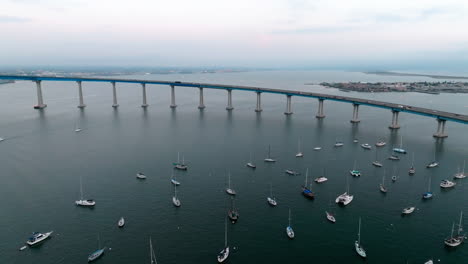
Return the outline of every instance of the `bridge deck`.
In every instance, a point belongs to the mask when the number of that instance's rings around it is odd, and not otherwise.
[[[317,93],[279,89],[245,86],[218,84],[197,83],[189,82],[148,80],[130,79],[108,78],[71,77],[39,76],[11,75],[0,75],[0,79],[39,81],[66,81],[99,82],[105,82],[128,83],[167,85],[187,87],[200,87],[214,89],[226,89],[267,93],[271,93],[314,98],[337,101],[382,108],[389,109],[394,111],[405,112],[451,121],[468,124],[468,115],[459,114],[408,105],[404,105],[380,101],[342,96]]]

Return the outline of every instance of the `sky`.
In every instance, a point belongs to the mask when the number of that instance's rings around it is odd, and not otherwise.
[[[88,65],[139,66],[224,66],[286,68],[319,67],[421,67],[435,66],[442,69],[453,67],[468,68],[468,0],[318,0],[172,0],[0,0],[0,65]]]

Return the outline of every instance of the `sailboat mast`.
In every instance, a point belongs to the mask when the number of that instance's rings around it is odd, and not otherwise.
[[[358,243],[360,246],[360,234],[361,222],[361,218],[359,218],[359,222],[358,237]]]
[[[227,218],[225,221],[225,249],[227,246]]]
[[[151,236],[150,239],[150,258],[151,264],[153,263],[153,252],[152,245]]]
[[[272,194],[272,183],[270,183],[270,197],[272,198],[273,197]]]
[[[301,152],[300,143],[300,138],[298,141],[298,152]]]
[[[400,145],[400,149],[402,149],[403,142],[402,141],[402,137],[401,135]]]
[[[177,163],[180,163],[180,152],[178,152],[178,156]]]
[[[463,230],[462,223],[463,211],[461,211],[460,216],[459,224],[458,229],[458,235],[460,235],[460,234]]]
[[[291,211],[289,207],[289,213],[288,222],[288,226],[291,226],[291,223],[290,225],[291,221]]]
[[[462,173],[464,176],[465,170],[466,160],[464,160]]]
[[[230,173],[228,173],[228,187],[230,190],[231,186]]]
[[[80,176],[80,200],[83,200],[83,196],[82,183],[82,176]]]
[[[308,167],[306,170],[306,174],[305,185],[303,186],[307,187],[308,175]]]
[[[429,175],[429,183],[428,188],[428,192],[430,192],[431,182],[431,178]]]
[[[268,154],[268,158],[272,157],[271,156],[271,145],[269,145]]]
[[[414,151],[412,154],[412,166],[410,167],[414,167]]]

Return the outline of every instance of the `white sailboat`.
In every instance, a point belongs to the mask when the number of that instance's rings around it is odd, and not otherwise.
[[[400,146],[399,148],[393,148],[393,151],[397,153],[407,154],[405,153],[407,153],[405,149],[403,149],[402,144],[403,146],[402,141],[402,137],[401,135]]]
[[[454,177],[456,179],[463,179],[467,177],[467,173],[466,175],[465,170],[466,161],[464,161],[463,166],[463,168],[461,172],[460,171],[455,174]]]
[[[296,155],[296,157],[303,157],[304,156],[302,150],[301,152],[301,148],[300,139],[298,141],[298,151]]]
[[[407,215],[413,213],[415,211],[415,207],[411,207],[413,206],[405,208],[402,210],[402,214]]]
[[[272,158],[271,157],[271,146],[270,144],[268,150],[268,154],[267,158],[264,159],[265,162],[276,162],[276,160]]]
[[[82,131],[82,129],[75,123],[75,130],[73,131],[78,132]]]
[[[382,167],[383,165],[378,159],[378,150],[376,149],[375,161],[371,163],[373,164],[372,165],[376,166],[377,167]]]
[[[171,178],[171,183],[174,185],[178,185],[176,186],[180,185],[180,182],[176,180],[176,178],[173,172]]]
[[[156,257],[153,247],[152,242],[151,236],[150,238],[150,264],[157,264]]]
[[[355,249],[359,256],[366,258],[367,256],[365,251],[360,242],[361,236],[360,238],[361,222],[361,218],[359,218],[359,224],[358,239],[359,240],[355,241]]]
[[[272,193],[272,183],[270,183],[270,196],[268,197],[267,198],[268,203],[272,206],[276,206],[277,205],[277,201],[276,200],[273,196]]]
[[[387,193],[388,190],[387,189],[385,186],[385,172],[384,170],[384,174],[382,178],[382,183],[380,185],[380,191],[383,193]]]
[[[92,199],[88,199],[84,200],[83,197],[82,179],[81,175],[80,177],[80,200],[75,201],[75,204],[79,206],[90,207],[94,206],[97,203]]]
[[[414,153],[413,151],[412,158],[412,164],[408,172],[410,176],[411,175],[414,175],[416,171],[414,165]]]
[[[118,227],[124,227],[125,223],[125,221],[123,217],[121,217],[118,222]]]
[[[92,253],[88,256],[88,262],[91,262],[99,258],[104,254],[105,248],[100,248],[100,239],[98,234],[98,249]]]
[[[331,222],[334,223],[336,223],[336,220],[333,214],[327,211],[325,211],[327,219]],[[329,202],[329,209],[331,206],[331,199]]]
[[[346,192],[338,196],[335,201],[336,203],[344,205],[347,205],[353,201],[354,196],[349,194],[349,186],[347,178],[346,177],[347,190]]]
[[[236,195],[236,191],[235,190],[231,188],[231,180],[230,173],[228,173],[228,188],[226,188],[226,193],[228,193],[230,195]]]
[[[434,168],[438,166],[439,166],[439,164],[436,160],[436,151],[434,151],[434,157],[433,161],[429,163],[426,167],[427,168]]]
[[[227,218],[225,221],[225,244],[223,250],[218,254],[217,259],[218,263],[221,263],[225,261],[229,256],[230,249],[229,248],[227,240]]]
[[[293,239],[295,236],[295,234],[291,226],[291,210],[289,209],[288,225],[286,229],[287,236],[291,239]]]
[[[172,197],[172,201],[174,205],[174,206],[179,207],[181,206],[181,203],[177,196],[177,190],[176,192],[177,185],[174,185],[174,196]]]
[[[252,153],[250,153],[250,156],[249,161],[246,165],[246,166],[251,168],[254,169],[256,168],[256,166],[252,161]]]
[[[180,154],[178,151],[178,158],[176,163],[173,163],[175,169],[182,170],[187,170],[188,168],[188,167],[185,163],[184,155],[182,158],[182,162],[180,162]]]

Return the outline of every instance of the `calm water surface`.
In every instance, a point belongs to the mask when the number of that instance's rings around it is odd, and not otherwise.
[[[451,177],[468,157],[468,126],[447,122],[448,138],[440,142],[431,137],[437,127],[434,119],[401,113],[400,118],[401,129],[395,132],[388,129],[391,119],[390,111],[364,106],[360,108],[361,124],[351,125],[352,105],[325,101],[325,120],[316,120],[317,100],[293,97],[293,116],[284,116],[285,96],[262,94],[263,113],[254,113],[256,98],[254,93],[233,91],[233,112],[226,111],[227,92],[205,89],[206,110],[198,111],[198,88],[176,88],[178,108],[169,109],[170,89],[164,86],[148,86],[148,110],[141,109],[141,89],[140,85],[118,84],[119,109],[113,110],[111,84],[83,83],[86,109],[79,111],[76,83],[43,82],[44,99],[48,106],[44,111],[35,111],[35,85],[29,81],[0,86],[0,137],[7,139],[0,143],[0,183],[1,216],[0,263],[86,263],[88,254],[97,249],[97,236],[109,250],[97,263],[149,263],[149,237],[153,237],[158,263],[216,263],[216,255],[224,245],[224,221],[230,201],[225,192],[228,171],[232,176],[232,186],[237,192],[236,205],[241,213],[238,223],[228,226],[229,244],[233,250],[228,263],[362,263],[352,245],[357,237],[358,219],[362,217],[362,243],[368,254],[367,263],[422,263],[429,258],[440,259],[440,263],[464,263],[468,258],[468,244],[449,251],[442,242],[450,233],[452,222],[457,222],[461,209],[468,215],[468,180],[460,180],[453,190],[440,190],[439,182]],[[259,72],[212,74],[124,76],[130,78],[137,78],[235,84],[321,92],[403,103],[468,114],[468,95],[400,93],[365,94],[327,89],[303,83],[327,81],[393,81],[432,80],[426,78],[365,75],[359,72]],[[181,184],[178,193],[183,206],[176,208],[172,205],[171,165],[177,158],[177,152],[181,152],[190,166],[188,172],[175,172]],[[325,172],[330,181],[312,187],[318,196],[314,201],[306,200],[300,193],[306,167],[312,180]],[[18,251],[31,232],[54,230],[54,236],[40,247]],[[388,144],[377,153],[385,165],[382,169],[370,165],[375,158],[375,147],[369,152],[352,142],[354,138],[371,145],[383,138]],[[94,209],[77,208],[73,202],[79,198],[79,178],[82,177],[85,197],[98,201]],[[346,190],[346,181],[355,200],[345,208],[329,203]],[[399,161],[387,160],[393,146],[399,143],[410,152]],[[285,231],[288,221],[288,208],[292,209],[292,225],[296,233],[295,240],[288,240]],[[269,207],[266,201],[271,183],[279,204],[276,208]],[[272,165],[263,163],[270,143],[277,162]],[[422,202],[421,195],[428,187],[429,177],[435,198]],[[407,217],[400,217],[401,209],[409,205],[417,206],[417,212]],[[355,160],[363,175],[353,179],[348,173]],[[389,193],[382,195],[378,189],[385,170]],[[411,163],[411,153],[415,153],[416,175],[408,177],[407,170]],[[330,224],[325,218],[325,209],[336,213],[337,224]],[[250,152],[257,167],[256,171],[245,167]],[[429,170],[424,166],[435,158],[441,163],[439,167]],[[303,175],[289,176],[283,172],[287,167],[299,171]],[[305,158],[295,158],[299,138]],[[117,229],[117,221],[123,215],[127,221],[124,229]],[[142,170],[149,178],[139,182],[134,175]],[[345,142],[344,148],[332,148],[337,139]],[[395,184],[389,180],[392,174],[399,175]],[[313,151],[314,146],[323,146],[321,151]],[[84,129],[75,134],[75,125]]]

